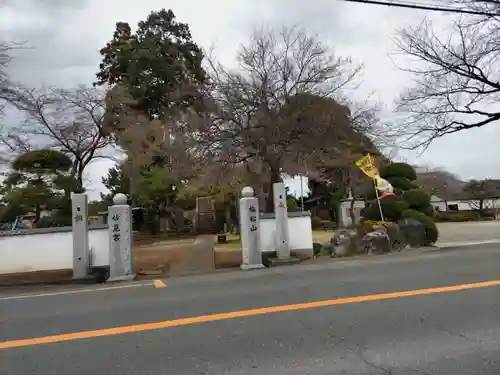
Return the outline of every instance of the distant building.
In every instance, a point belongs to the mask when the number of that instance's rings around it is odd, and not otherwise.
[[[476,199],[462,199],[446,200],[439,197],[435,195],[431,195],[431,204],[436,211],[466,211],[475,210],[479,208],[480,201]],[[492,198],[483,200],[483,209],[496,209],[500,211],[500,198]]]

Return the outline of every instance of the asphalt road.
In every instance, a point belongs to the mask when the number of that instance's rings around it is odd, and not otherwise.
[[[165,287],[156,288],[152,283],[135,283],[110,286],[53,287],[40,289],[0,289],[0,375],[68,375],[111,374],[115,375],[250,374],[295,374],[299,375],[346,374],[410,374],[499,375],[500,369],[500,246],[486,245],[472,249],[437,251],[415,255],[406,253],[387,256],[374,256],[368,259],[331,262],[246,272],[233,272],[163,280]]]

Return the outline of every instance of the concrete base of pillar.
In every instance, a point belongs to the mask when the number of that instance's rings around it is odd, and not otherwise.
[[[294,265],[301,262],[301,260],[297,258],[293,257],[289,257],[291,258],[281,259],[278,258],[274,259],[270,259],[270,265],[273,267],[277,266],[290,265]]]
[[[129,275],[115,277],[111,277],[106,280],[107,283],[118,282],[127,281],[131,281],[135,279],[136,275],[137,274],[133,274]]]
[[[246,264],[243,264],[239,267],[243,270],[252,270],[265,268],[266,267],[262,264],[254,264],[250,265]]]

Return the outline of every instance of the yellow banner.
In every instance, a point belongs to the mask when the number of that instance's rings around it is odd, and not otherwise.
[[[360,159],[355,163],[356,165],[364,174],[373,179],[375,179],[379,176],[379,172],[374,163],[373,159],[370,155],[366,155]]]

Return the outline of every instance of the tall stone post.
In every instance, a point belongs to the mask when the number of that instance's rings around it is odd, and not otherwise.
[[[112,282],[117,281],[132,280],[135,276],[132,271],[132,215],[131,208],[127,203],[127,199],[126,195],[119,193],[114,196],[113,201],[114,205],[108,208],[108,214],[110,261],[110,275],[107,281]]]
[[[254,190],[250,187],[244,187],[242,190],[242,197],[239,202],[240,222],[240,227],[242,250],[242,262],[241,269],[246,270],[264,268],[262,262],[262,258],[259,233],[260,229],[259,218],[259,205],[258,198],[254,196]]]
[[[288,216],[287,211],[286,192],[284,183],[273,183],[273,191],[274,207],[276,231],[277,253],[278,260],[286,260],[291,258],[289,244]]]
[[[89,251],[88,228],[88,202],[87,195],[82,193],[72,193],[71,197],[72,209],[72,224],[73,246],[73,279],[81,279],[87,277],[90,273],[90,258]]]

